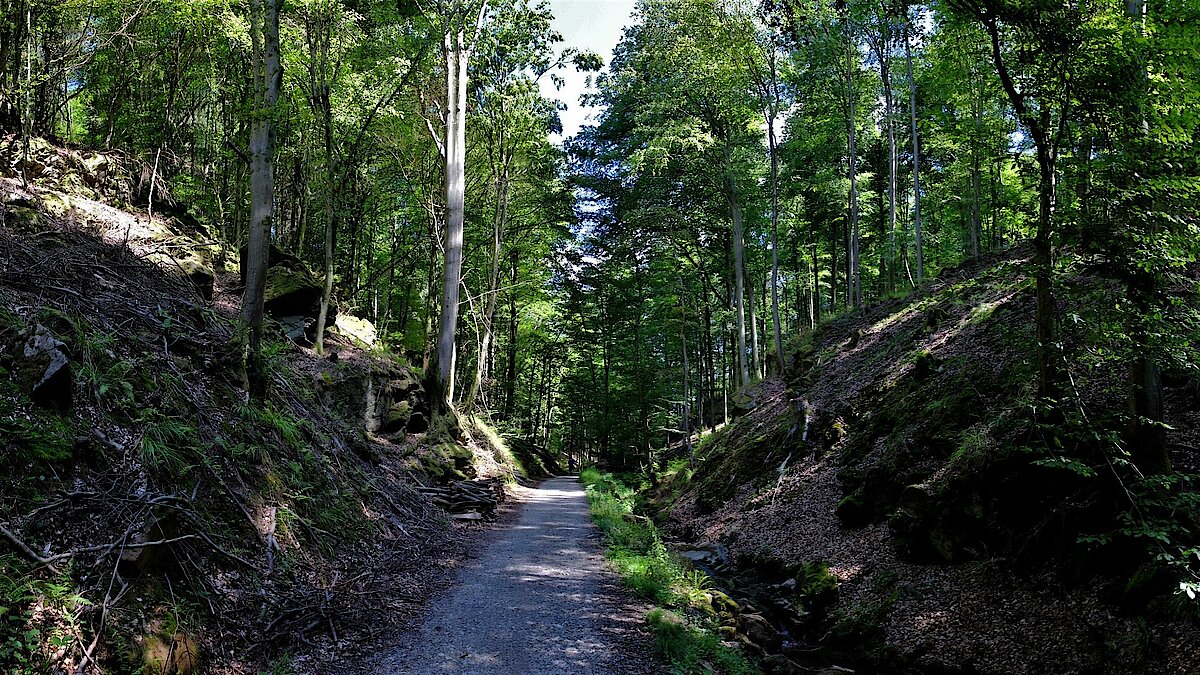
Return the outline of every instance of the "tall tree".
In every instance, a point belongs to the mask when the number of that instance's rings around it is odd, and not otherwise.
[[[262,350],[264,299],[270,235],[274,221],[274,177],[272,124],[283,75],[280,59],[279,38],[279,11],[283,0],[251,0],[252,73],[255,96],[255,113],[250,144],[251,172],[251,206],[247,255],[246,284],[242,305],[242,320],[248,333],[248,374],[251,397],[260,398],[265,395],[268,382]]]

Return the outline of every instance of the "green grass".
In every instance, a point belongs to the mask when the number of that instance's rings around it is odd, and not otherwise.
[[[626,584],[638,595],[658,605],[645,619],[654,634],[658,650],[676,673],[684,674],[717,672],[740,675],[760,672],[753,663],[737,649],[722,643],[713,598],[720,592],[711,590],[708,578],[691,569],[667,549],[650,519],[635,513],[636,491],[617,477],[589,467],[584,469],[580,479],[586,489],[593,518],[604,534],[606,554]]]

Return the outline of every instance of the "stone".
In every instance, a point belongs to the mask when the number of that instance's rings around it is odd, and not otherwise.
[[[377,339],[377,332],[375,327],[369,320],[348,315],[338,315],[334,324],[339,334],[350,338],[368,347],[373,347]]]
[[[781,654],[774,654],[762,659],[761,664],[763,671],[772,675],[799,675],[810,672]]]
[[[420,433],[427,431],[429,427],[429,421],[423,413],[419,412],[414,412],[408,421],[406,427],[406,431],[411,434]]]
[[[307,270],[281,266],[273,266],[268,269],[264,297],[264,311],[271,316],[316,316],[322,292],[320,284]]]
[[[70,361],[65,350],[65,344],[55,338],[45,326],[39,324],[24,334],[26,338],[22,350],[22,360],[17,366],[18,379],[23,391],[39,406],[61,410],[69,409],[72,405],[74,384]]]
[[[146,637],[143,642],[141,653],[143,664],[142,672],[165,673],[176,675],[191,675],[199,670],[199,651],[195,640],[187,634],[177,631],[171,635],[159,634]]]
[[[311,344],[311,339],[309,338],[310,328],[314,323],[312,319],[305,316],[297,315],[295,316],[285,316],[277,319],[281,326],[284,335],[297,344]]]
[[[407,401],[401,401],[392,406],[384,420],[380,428],[380,432],[389,433],[396,432],[404,429],[414,415],[411,404]]]
[[[391,392],[394,399],[399,400],[407,397],[414,392],[423,391],[422,385],[411,370],[404,368],[401,377],[393,378],[390,382]]]
[[[782,644],[782,636],[761,614],[743,614],[738,619],[739,627],[741,631],[752,643],[769,652],[777,650]]]
[[[848,495],[839,501],[835,509],[835,513],[843,526],[854,529],[864,527],[871,522],[872,514],[870,509],[858,495]]]

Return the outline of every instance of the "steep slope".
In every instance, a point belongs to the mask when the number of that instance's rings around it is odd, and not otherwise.
[[[129,167],[118,154],[84,155],[38,143],[33,160],[40,178],[28,187],[0,175],[0,559],[0,670],[7,672],[257,672],[274,659],[284,668],[288,654],[323,653],[327,656],[385,633],[413,612],[465,553],[460,529],[432,502],[423,486],[476,474],[513,478],[514,460],[486,425],[472,423],[461,441],[430,434],[420,374],[401,358],[367,344],[372,338],[363,322],[340,321],[327,358],[318,358],[303,344],[305,297],[315,283],[299,261],[288,261],[277,287],[281,318],[271,321],[269,402],[246,401],[244,366],[236,334],[238,294],[235,255],[223,250],[178,208],[139,209]],[[287,321],[290,312],[300,313],[299,332]]]
[[[797,663],[834,661],[869,670],[964,673],[1122,672],[1196,672],[1200,664],[1192,646],[1200,639],[1194,603],[1171,593],[1179,578],[1153,568],[1143,539],[1118,532],[1133,507],[1098,446],[1071,423],[1054,432],[1072,446],[1060,455],[1034,451],[1043,436],[1033,423],[1032,294],[1022,271],[1030,251],[1021,247],[952,270],[917,294],[834,319],[807,340],[784,378],[771,378],[750,391],[755,409],[704,439],[694,476],[680,471],[664,484],[659,516],[689,554],[731,587],[732,593],[769,617],[786,639],[782,652]],[[1180,375],[1167,390],[1170,431],[1182,495],[1196,488],[1196,381]],[[1122,405],[1123,377],[1117,363],[1097,359],[1072,369],[1078,403],[1098,425]],[[1084,362],[1088,319],[1104,308],[1105,284],[1079,274],[1071,280],[1069,314],[1079,320],[1065,332],[1068,353]],[[1194,532],[1196,512],[1173,512],[1177,524]],[[1087,471],[1064,460],[1067,456],[1087,458]],[[826,572],[837,585],[834,594],[820,581]]]

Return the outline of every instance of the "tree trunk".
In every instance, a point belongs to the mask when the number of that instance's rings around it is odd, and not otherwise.
[[[898,160],[895,133],[894,106],[894,96],[891,85],[890,72],[890,55],[883,53],[879,54],[881,77],[884,93],[884,112],[888,146],[888,207],[889,253],[887,268],[887,282],[889,291],[894,291],[896,284],[896,251],[897,201],[896,197]]]
[[[770,81],[770,103],[767,109],[766,122],[770,165],[771,169],[771,242],[772,256],[771,289],[773,338],[776,365],[779,373],[783,372],[784,367],[782,346],[779,292],[778,222],[779,218],[778,208],[779,178],[778,144],[775,131],[775,117],[779,103],[775,45],[771,44],[768,58]]]
[[[450,393],[453,388],[454,362],[462,263],[465,196],[465,123],[467,66],[469,54],[465,46],[465,33],[460,29],[456,35],[446,34],[444,48],[446,60],[447,98],[445,161],[446,232],[443,251],[444,267],[441,308],[437,344],[432,371],[432,385],[430,395],[435,404],[436,414],[445,414],[451,405]]]
[[[846,90],[848,109],[847,123],[849,190],[849,222],[847,257],[847,282],[848,304],[854,307],[860,307],[862,303],[861,270],[859,255],[860,240],[857,179],[856,95],[854,89],[854,51],[849,22],[847,19],[844,23],[846,34]]]
[[[745,291],[744,264],[744,236],[741,206],[738,199],[736,187],[729,162],[729,152],[726,148],[726,186],[733,227],[733,246],[735,275],[735,296],[734,300],[737,318],[737,341],[738,353],[737,364],[741,386],[748,386],[750,382],[749,367],[746,361],[746,321],[744,301]]]
[[[503,419],[511,422],[515,411],[515,402],[517,371],[516,367],[518,330],[519,326],[516,298],[516,283],[518,272],[519,253],[515,248],[510,255],[511,262],[510,281],[512,288],[509,293],[509,330],[506,357],[505,392],[505,400],[503,412]]]
[[[242,320],[249,332],[247,370],[250,397],[258,399],[265,397],[268,383],[262,352],[263,312],[270,233],[272,228],[274,193],[271,122],[282,79],[279,51],[279,6],[283,0],[252,0],[251,10],[254,45],[254,75],[257,104],[257,113],[251,136],[251,213],[247,254],[246,286],[243,297]]]
[[[910,102],[911,130],[913,159],[913,226],[915,238],[917,277],[917,286],[923,285],[924,268],[923,235],[921,216],[920,157],[916,89],[912,61],[911,36],[911,22],[905,21],[905,46]]]
[[[1039,216],[1034,243],[1033,263],[1036,289],[1036,355],[1039,389],[1039,396],[1044,406],[1049,406],[1054,412],[1059,409],[1060,395],[1058,369],[1059,365],[1059,350],[1057,330],[1057,307],[1053,292],[1053,228],[1056,182],[1056,154],[1042,134],[1035,134],[1039,167]],[[1056,415],[1052,414],[1046,419],[1054,419]]]

